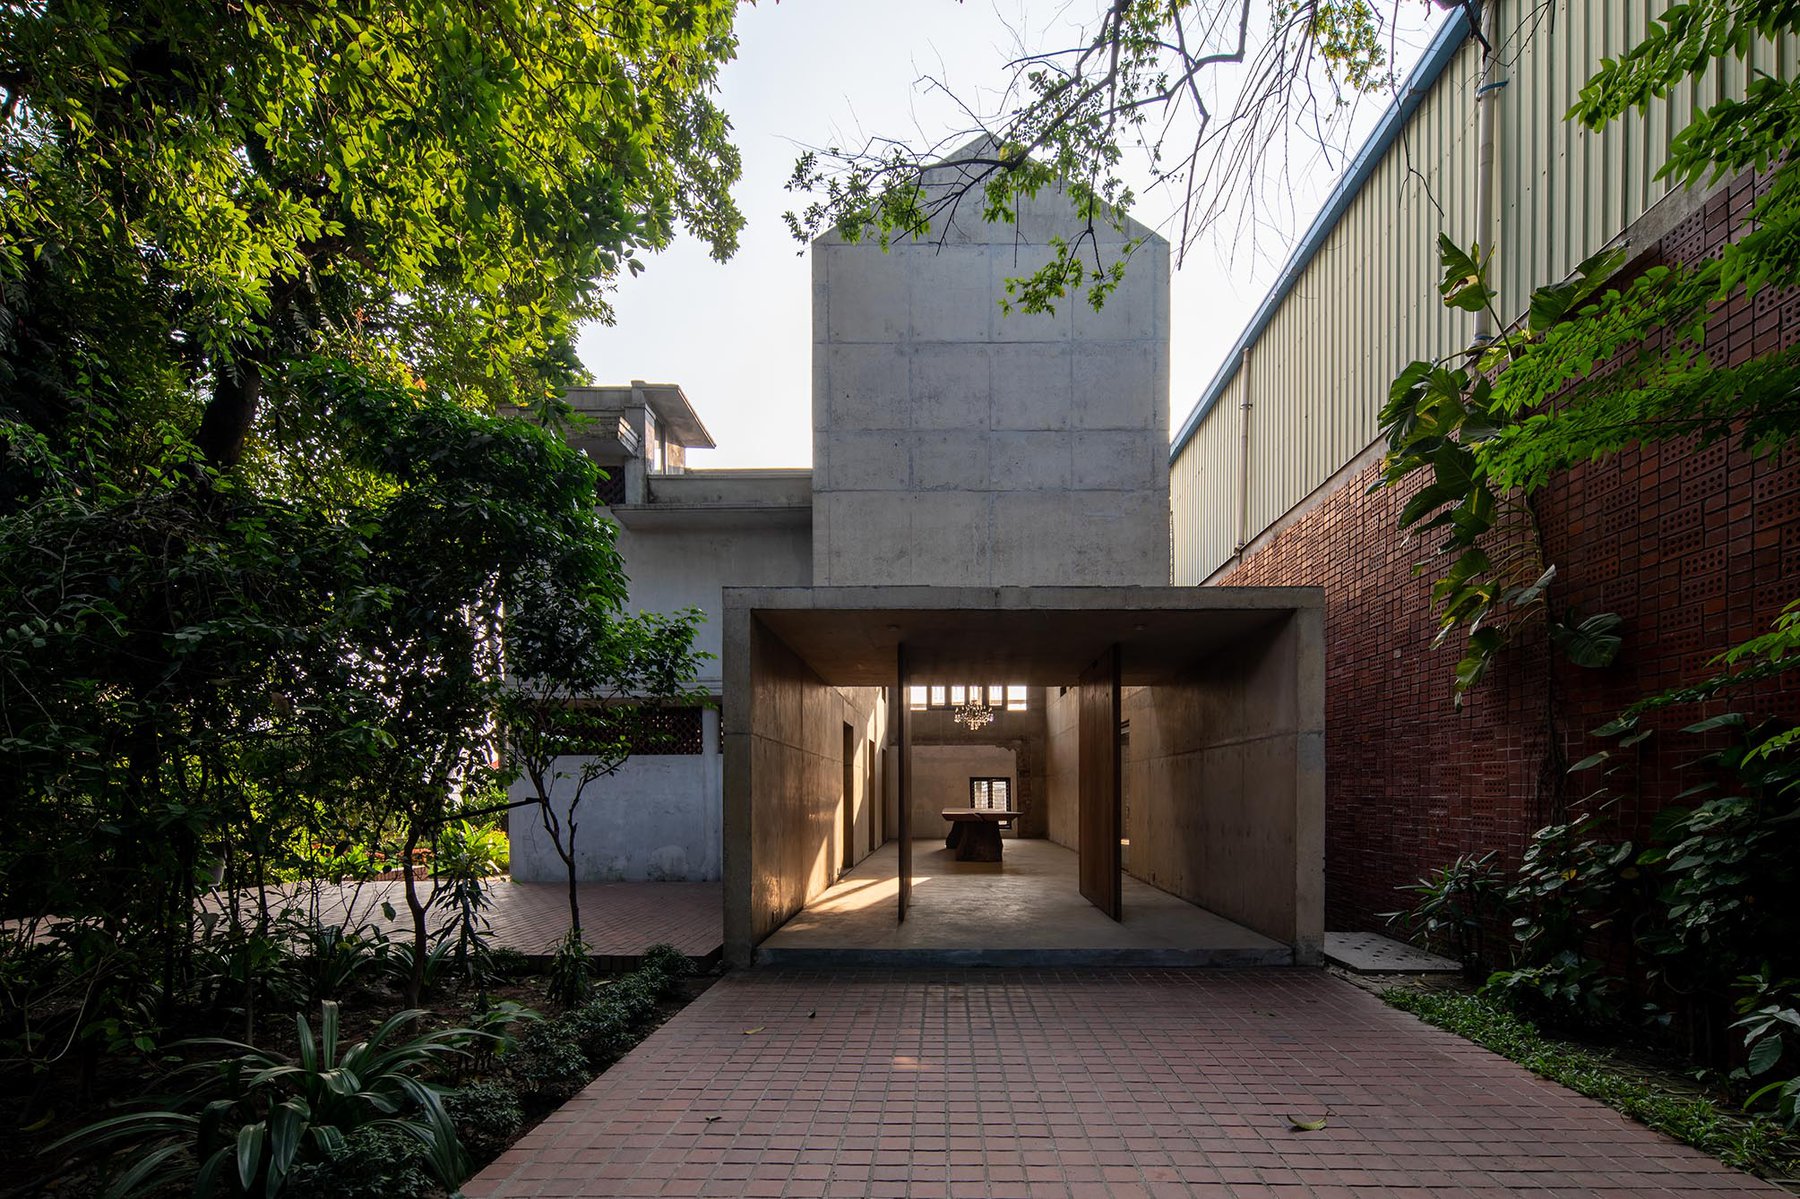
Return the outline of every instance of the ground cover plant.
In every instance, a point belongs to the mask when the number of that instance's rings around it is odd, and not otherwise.
[[[0,1193],[262,1195],[385,1195],[393,1199],[455,1192],[461,1182],[633,1046],[668,1010],[686,999],[690,961],[669,946],[657,946],[627,975],[593,981],[585,1002],[547,1015],[520,999],[543,1003],[546,979],[538,975],[485,979],[480,989],[465,988],[454,977],[433,996],[431,1009],[393,1009],[405,981],[401,976],[321,1002],[312,1013],[263,1021],[254,1043],[215,1037],[185,1037],[132,1070],[112,1073],[110,1102],[95,1097],[54,1119],[60,1135],[37,1129],[26,1144],[41,1150],[19,1189],[0,1185]],[[121,1109],[98,1120],[78,1121],[109,1108]]]
[[[1728,1165],[1765,1177],[1791,1177],[1800,1167],[1800,1137],[1768,1118],[1745,1118],[1728,1096],[1696,1089],[1685,1094],[1629,1068],[1604,1052],[1547,1037],[1530,1022],[1501,1005],[1479,996],[1409,988],[1392,988],[1382,993],[1383,1000],[1432,1024],[1473,1041],[1553,1081],[1603,1103],[1655,1129],[1719,1158]]]
[[[61,1136],[74,1114],[192,1056],[195,1033],[229,1036],[223,1056],[290,1055],[334,1018],[348,1047],[403,1010],[430,1009],[381,1036],[390,1047],[487,1019],[506,967],[486,928],[486,886],[503,867],[509,701],[530,690],[626,687],[644,704],[682,693],[694,667],[691,616],[629,616],[613,528],[594,512],[598,470],[563,438],[577,324],[605,314],[605,288],[684,225],[723,255],[735,244],[737,159],[711,87],[733,48],[730,0],[612,6],[604,28],[588,4],[357,3],[320,6],[79,0],[0,8],[0,803],[0,1068],[5,1126]],[[429,1089],[448,1068],[435,1050],[347,1115],[319,1122],[322,1093],[280,1090],[284,1072],[173,1117],[240,1129],[226,1156],[166,1154],[150,1172],[190,1161],[220,1187],[311,1188],[376,1144],[424,1149],[402,1172],[450,1174]],[[321,913],[308,894],[393,874],[393,935]],[[455,1060],[480,1061],[485,1034],[455,1040]],[[546,631],[585,631],[548,654]]]

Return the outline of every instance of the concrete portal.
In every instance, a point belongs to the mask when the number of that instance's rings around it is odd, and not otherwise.
[[[1084,693],[1079,680],[1103,656],[1113,656],[1112,710],[1130,719],[1132,752],[1112,773],[1127,778],[1133,799],[1133,873],[1169,893],[1288,948],[1295,963],[1317,962],[1323,937],[1323,596],[1317,589],[815,587],[724,590],[725,932],[727,959],[748,966],[757,946],[837,882],[846,859],[839,836],[843,713],[867,713],[880,722],[882,753],[893,759],[899,859],[892,919],[903,914],[912,805],[906,754],[907,697],[894,691],[903,682],[1001,681],[1037,688],[1045,706]],[[1047,789],[1051,839],[1059,840],[1057,763],[1079,757],[1050,746]],[[1075,790],[1084,806],[1095,789],[1083,782]]]
[[[1292,948],[1128,876],[1123,881],[1124,920],[1114,922],[1078,893],[1075,852],[1043,839],[1010,839],[999,863],[959,862],[941,840],[915,840],[912,903],[905,923],[893,919],[898,882],[898,847],[889,843],[817,897],[756,949],[757,964],[797,966],[1054,965],[1262,966],[1290,964]]]

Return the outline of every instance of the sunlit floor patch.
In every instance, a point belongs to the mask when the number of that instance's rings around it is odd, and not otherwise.
[[[898,845],[893,841],[876,851],[767,939],[757,950],[763,964],[816,964],[821,962],[1047,964],[1271,965],[1291,961],[1289,947],[1126,875],[1122,922],[1112,921],[1078,893],[1076,854],[1050,841],[1008,838],[1001,863],[957,862],[939,839],[914,841],[912,906],[905,924],[897,923]]]

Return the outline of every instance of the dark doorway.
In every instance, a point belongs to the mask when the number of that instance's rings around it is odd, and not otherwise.
[[[842,856],[841,871],[849,871],[855,864],[857,858],[855,836],[855,809],[856,757],[858,744],[854,728],[847,722],[842,727],[842,800],[841,804],[842,820]]]
[[[869,812],[867,850],[872,853],[879,848],[881,841],[881,832],[885,819],[885,804],[877,805],[874,799],[877,793],[876,772],[877,757],[873,737],[866,741],[864,764],[865,791]]]

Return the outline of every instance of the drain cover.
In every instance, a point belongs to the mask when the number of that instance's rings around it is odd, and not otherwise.
[[[1330,963],[1360,973],[1460,973],[1460,965],[1453,960],[1379,934],[1364,932],[1326,932],[1325,937],[1325,956]]]

